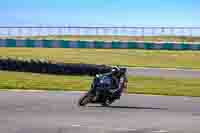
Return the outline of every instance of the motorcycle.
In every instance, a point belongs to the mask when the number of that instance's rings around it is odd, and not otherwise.
[[[80,98],[78,103],[80,107],[81,106],[85,106],[90,103],[93,104],[101,104],[103,106],[108,106],[110,105],[119,98],[115,97],[114,92],[118,90],[113,89],[112,79],[109,77],[105,75],[96,75],[92,83],[91,88],[89,91]],[[121,69],[123,73],[124,71],[125,73],[126,69]]]

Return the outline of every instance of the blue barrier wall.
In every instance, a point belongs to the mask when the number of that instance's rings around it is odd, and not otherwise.
[[[113,42],[95,41],[77,41],[57,40],[25,40],[5,39],[0,39],[0,47],[28,47],[35,48],[39,47],[44,48],[103,48],[122,49],[140,49],[167,50],[200,50],[200,43],[195,44],[179,43],[170,43],[164,42],[166,43],[147,42],[116,42],[118,41]]]

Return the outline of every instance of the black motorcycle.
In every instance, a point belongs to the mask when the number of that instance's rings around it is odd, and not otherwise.
[[[115,97],[114,92],[117,91],[113,85],[113,80],[109,76],[103,75],[96,75],[92,83],[91,88],[85,95],[80,98],[78,103],[80,107],[81,106],[84,106],[90,103],[93,104],[101,104],[103,106],[108,106],[118,99],[120,98]],[[122,70],[124,70],[123,68]]]

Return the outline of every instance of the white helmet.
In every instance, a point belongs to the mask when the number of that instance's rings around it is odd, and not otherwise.
[[[113,74],[117,74],[120,73],[120,68],[116,66],[112,68],[112,72]]]

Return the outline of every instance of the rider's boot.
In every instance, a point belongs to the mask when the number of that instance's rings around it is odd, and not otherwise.
[[[116,99],[120,99],[121,95],[121,90],[119,90],[113,93],[113,98]]]

